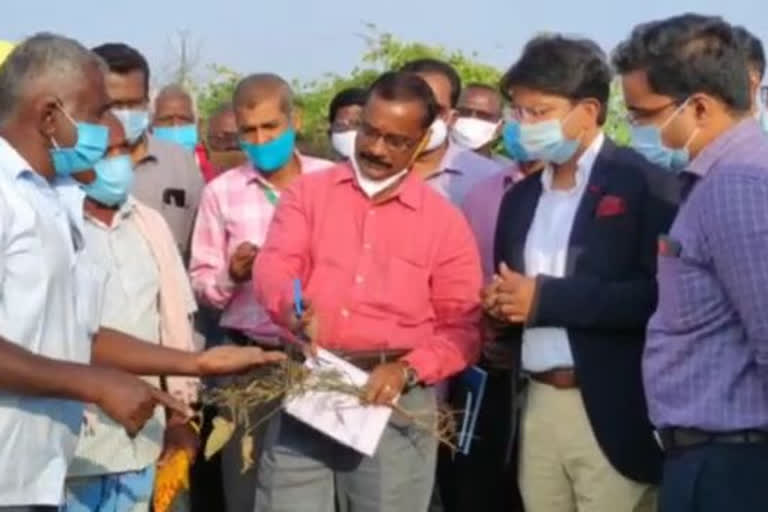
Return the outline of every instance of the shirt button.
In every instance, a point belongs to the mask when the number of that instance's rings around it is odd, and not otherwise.
[[[375,214],[375,210],[372,209],[368,211],[368,215],[370,216],[374,216]]]
[[[345,308],[344,307],[341,311],[341,316],[345,318],[348,318],[350,314],[348,310]]]
[[[365,250],[369,250],[373,247],[372,246],[370,243],[365,243],[363,246],[363,247]]]
[[[361,275],[357,275],[356,278],[356,283],[358,284],[362,284],[364,281],[364,277]]]

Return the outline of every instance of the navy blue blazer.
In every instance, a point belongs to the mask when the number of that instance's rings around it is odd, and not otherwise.
[[[527,325],[531,327],[561,327],[567,329],[578,381],[592,429],[605,455],[615,468],[626,477],[641,482],[659,482],[661,475],[661,452],[653,437],[641,380],[641,362],[647,322],[657,303],[656,264],[658,236],[667,232],[675,216],[679,199],[679,187],[674,175],[652,164],[631,149],[618,147],[607,138],[594,163],[588,184],[576,213],[570,237],[564,278],[538,277],[533,307]],[[542,190],[541,176],[537,173],[518,183],[507,192],[501,204],[495,243],[495,262],[504,261],[513,270],[524,273],[524,246]],[[517,346],[521,344],[522,326],[512,326],[502,334],[505,340]]]

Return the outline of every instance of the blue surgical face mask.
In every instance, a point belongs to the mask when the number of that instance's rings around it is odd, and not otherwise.
[[[264,173],[271,173],[276,171],[283,167],[290,159],[294,152],[296,133],[291,127],[271,141],[261,144],[256,144],[241,140],[240,144],[243,151],[248,157],[253,166],[260,171]]]
[[[193,152],[198,143],[198,127],[194,124],[186,124],[188,125],[164,127],[154,127],[152,132],[154,136],[160,139],[180,145],[190,152]]]
[[[579,140],[566,138],[562,128],[564,120],[557,119],[532,123],[520,123],[520,143],[530,160],[549,162],[559,165],[564,163],[571,159],[579,149]]]
[[[515,120],[510,120],[505,123],[502,134],[504,146],[508,156],[517,162],[527,162],[531,160],[520,142],[520,123]]]
[[[683,109],[687,105],[687,100],[664,121],[661,126],[649,125],[631,125],[631,147],[651,162],[671,171],[678,172],[684,169],[690,163],[690,157],[688,146],[699,130],[694,131],[684,148],[671,148],[665,145],[662,138],[663,131],[666,127]]]
[[[687,166],[690,160],[690,156],[687,148],[676,149],[668,147],[662,142],[662,130],[658,127],[653,125],[641,126],[631,126],[631,146],[648,160],[666,169],[677,172],[681,170]]]
[[[88,197],[107,206],[118,206],[124,203],[133,188],[134,176],[133,163],[129,154],[101,159],[93,166],[95,177],[94,181],[81,187]]]
[[[77,139],[74,147],[64,148],[60,147],[55,138],[51,137],[54,148],[50,150],[55,172],[58,176],[69,176],[74,173],[89,169],[104,155],[108,146],[109,133],[108,128],[102,125],[80,122],[76,122],[63,108],[59,107],[61,111],[70,122],[76,127]]]
[[[117,117],[123,126],[128,143],[132,145],[136,143],[139,139],[146,131],[149,125],[149,113],[147,110],[135,109],[112,109],[112,113]]]

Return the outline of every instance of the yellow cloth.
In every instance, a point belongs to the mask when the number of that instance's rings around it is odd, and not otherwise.
[[[15,47],[15,44],[7,41],[0,40],[0,66],[3,63]]]

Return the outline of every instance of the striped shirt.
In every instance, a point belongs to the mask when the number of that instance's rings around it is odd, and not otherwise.
[[[240,244],[247,241],[259,247],[263,244],[274,213],[279,192],[248,164],[224,172],[206,186],[202,195],[198,216],[193,235],[190,268],[193,289],[200,300],[222,311],[221,325],[241,332],[255,339],[273,338],[276,334],[275,327],[264,310],[254,297],[253,286],[250,282],[234,284],[229,275],[229,262],[232,255]],[[325,160],[299,155],[302,173],[310,173],[330,167],[332,163]]]

